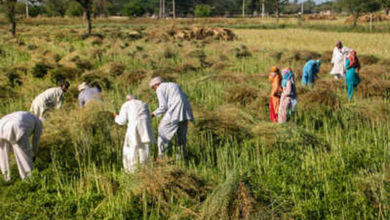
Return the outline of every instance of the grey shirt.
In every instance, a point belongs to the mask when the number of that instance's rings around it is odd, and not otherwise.
[[[100,92],[98,88],[94,87],[88,87],[81,92],[80,93],[78,97],[79,103],[80,106],[83,107],[85,105],[90,101],[94,99],[95,100],[100,100]]]

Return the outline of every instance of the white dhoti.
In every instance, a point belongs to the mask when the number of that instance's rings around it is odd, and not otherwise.
[[[10,180],[9,157],[9,150],[11,146],[14,152],[15,159],[17,164],[20,176],[23,179],[28,176],[31,172],[33,168],[32,153],[29,142],[28,136],[24,136],[16,143],[12,143],[4,139],[0,141],[0,165],[1,171],[7,181]]]
[[[155,142],[153,132],[150,121],[149,117],[140,119],[129,125],[126,135],[123,150],[123,163],[125,171],[131,173],[135,172],[138,164],[143,164],[147,162],[149,158],[150,153],[150,149],[149,147],[150,143]]]
[[[164,117],[160,123],[158,131],[158,152],[160,157],[162,157],[167,150],[173,137],[176,135],[177,137],[177,145],[180,146],[184,157],[187,157],[186,143],[186,139],[188,127],[188,122],[187,120],[179,122],[170,122]]]
[[[136,169],[138,164],[143,164],[147,162],[149,158],[150,152],[149,143],[139,143],[136,145],[132,145],[130,140],[129,139],[128,135],[126,135],[126,138],[123,149],[123,164],[125,172],[134,173]]]

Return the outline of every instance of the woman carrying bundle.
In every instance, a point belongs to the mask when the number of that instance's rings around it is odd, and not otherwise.
[[[282,91],[281,84],[281,76],[280,71],[277,66],[273,66],[270,71],[269,76],[269,80],[272,86],[270,97],[269,112],[270,110],[270,121],[273,122],[277,122],[278,120],[278,115],[280,100],[280,96]]]
[[[345,84],[347,85],[347,89],[348,97],[349,101],[351,101],[353,96],[354,90],[355,87],[360,83],[360,79],[358,74],[361,68],[361,66],[358,58],[355,51],[353,50],[352,50],[349,55],[350,56],[346,59],[346,63],[345,67],[347,71],[346,75]]]
[[[283,90],[281,97],[279,111],[278,117],[278,121],[279,123],[283,123],[287,121],[288,120],[288,116],[294,113],[295,111],[295,106],[297,103],[297,99],[295,82],[294,75],[291,70],[290,68],[287,68],[282,70],[282,83],[281,83]]]

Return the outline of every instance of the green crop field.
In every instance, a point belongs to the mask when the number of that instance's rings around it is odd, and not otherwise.
[[[79,19],[53,19],[37,18],[18,25],[16,38],[8,35],[9,25],[0,24],[0,116],[19,110],[28,111],[34,97],[63,78],[69,79],[71,86],[62,109],[51,111],[45,123],[39,151],[32,176],[24,182],[20,180],[14,159],[11,155],[11,182],[6,182],[0,177],[0,219],[294,219],[390,219],[390,43],[389,22],[375,23],[372,33],[363,23],[354,31],[341,21],[313,21],[298,25],[295,20],[282,20],[278,25],[271,20],[259,22],[255,19],[185,19],[158,21],[148,19],[96,20],[92,36],[84,38],[85,27]],[[195,115],[195,123],[190,124],[188,135],[189,161],[184,161],[176,158],[174,154],[162,163],[156,163],[157,146],[152,146],[152,160],[134,174],[125,174],[122,169],[122,149],[126,128],[114,124],[112,112],[119,110],[127,94],[135,94],[153,110],[158,106],[156,94],[147,86],[153,76],[161,76],[167,81],[177,82],[188,95]],[[268,80],[268,71],[273,65],[292,68],[297,77],[298,106],[296,115],[286,124],[269,123],[268,106],[271,86]],[[362,61],[361,80],[352,102],[348,101],[343,81],[336,81],[329,75],[331,52],[338,39],[356,50]],[[235,40],[195,39],[174,39],[174,33],[203,26],[230,28],[237,37]],[[85,109],[78,108],[77,87],[83,81],[100,86],[103,91],[103,103],[90,103]],[[313,88],[302,87],[300,83],[302,68],[307,58],[314,58],[323,60],[318,80]],[[158,119],[153,119],[153,126],[157,135]]]

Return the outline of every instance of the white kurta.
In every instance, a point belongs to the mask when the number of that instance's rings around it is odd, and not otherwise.
[[[191,107],[187,96],[182,90],[178,84],[169,82],[167,83],[161,83],[156,91],[159,103],[159,107],[154,112],[154,116],[159,116],[165,113],[163,118],[160,123],[159,128],[158,140],[159,156],[163,156],[164,153],[170,142],[175,134],[177,134],[178,140],[178,145],[183,146],[183,151],[186,155],[186,148],[185,150],[188,121],[193,121],[193,115]]]
[[[36,156],[38,149],[39,141],[42,131],[42,122],[35,116],[27,112],[19,111],[7,115],[0,119],[0,167],[3,174],[6,180],[10,179],[9,161],[8,158],[9,148],[12,146],[19,171],[20,176],[23,179],[32,171],[33,167],[32,157]],[[32,148],[30,148],[29,137],[32,133],[33,135]]]
[[[338,49],[336,46],[333,51],[332,59],[331,62],[333,65],[333,67],[330,73],[333,75],[337,75],[338,74],[342,76],[346,75],[345,74],[345,63],[350,51],[350,49],[346,47],[341,48],[343,49]]]
[[[35,98],[32,103],[30,110],[33,114],[43,120],[43,116],[45,112],[46,111],[50,108],[54,108],[55,106],[58,110],[59,109],[63,103],[64,99],[64,94],[61,88],[59,87],[54,87],[56,88],[51,88],[46,90]]]
[[[135,99],[128,101],[122,105],[119,115],[115,117],[115,122],[120,125],[125,125],[127,122],[127,130],[123,150],[123,161],[124,167],[126,172],[134,172],[139,158],[139,163],[144,163],[148,160],[150,151],[149,146],[150,143],[155,143],[155,139],[151,122],[150,112],[147,104],[139,100]]]

